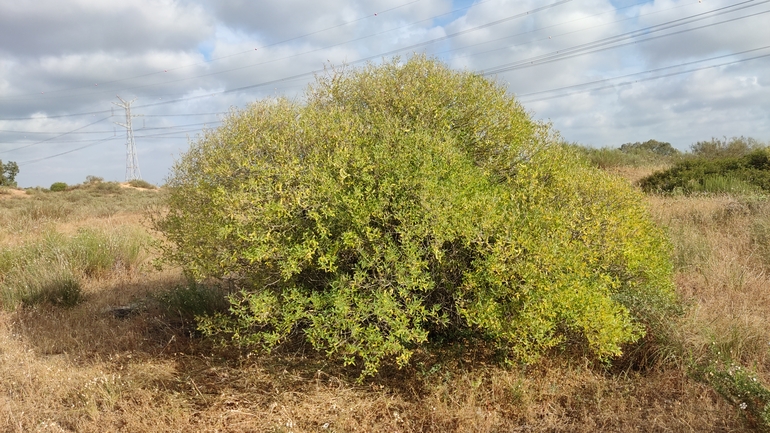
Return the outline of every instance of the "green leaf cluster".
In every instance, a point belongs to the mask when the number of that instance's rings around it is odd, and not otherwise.
[[[19,170],[18,164],[16,162],[10,161],[4,164],[0,159],[0,186],[16,187],[16,183],[15,178],[18,174]]]
[[[279,99],[262,100],[226,118],[222,127],[205,132],[176,163],[168,180],[168,212],[155,218],[155,226],[165,235],[164,257],[183,266],[193,279],[224,278],[240,289],[231,299],[230,313],[203,319],[200,328],[211,334],[225,334],[238,344],[270,349],[297,335],[331,357],[361,367],[363,375],[374,374],[385,359],[405,366],[416,348],[434,339],[463,334],[491,341],[511,359],[527,362],[568,340],[581,342],[603,360],[619,354],[623,345],[638,340],[674,304],[669,245],[648,216],[640,194],[624,183],[584,163],[575,150],[562,145],[548,125],[533,121],[524,108],[499,85],[473,73],[453,71],[437,61],[419,56],[355,70],[329,71],[310,86],[302,103]]]
[[[56,182],[51,185],[50,190],[50,191],[55,192],[59,192],[66,191],[68,187],[67,183],[61,182]]]

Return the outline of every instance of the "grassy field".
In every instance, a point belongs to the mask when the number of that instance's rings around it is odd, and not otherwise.
[[[678,290],[686,307],[680,319],[644,353],[630,353],[610,366],[597,364],[569,347],[534,365],[502,367],[479,345],[464,345],[444,349],[442,353],[418,354],[410,367],[400,370],[384,368],[378,376],[357,385],[357,373],[332,364],[302,345],[267,356],[252,356],[216,346],[200,337],[194,326],[194,314],[223,307],[214,288],[188,285],[178,270],[153,267],[152,234],[144,218],[144,209],[157,203],[163,191],[120,187],[106,182],[61,192],[2,190],[0,198],[0,432],[190,432],[538,432],[653,431],[734,432],[762,430],[762,408],[770,399],[766,389],[770,382],[770,273],[770,205],[763,197],[719,195],[647,197],[655,220],[665,227],[674,243]],[[631,166],[609,168],[631,182],[652,172],[650,167]]]

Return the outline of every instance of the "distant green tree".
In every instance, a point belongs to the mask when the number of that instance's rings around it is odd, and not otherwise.
[[[66,183],[62,182],[56,182],[51,185],[50,190],[50,191],[55,192],[59,192],[64,191],[66,190],[68,186]]]
[[[754,151],[766,147],[759,140],[749,137],[740,136],[727,139],[727,136],[720,139],[712,137],[710,140],[697,142],[691,145],[691,151],[694,155],[707,158],[736,157],[740,157],[748,154]]]
[[[17,185],[15,179],[16,175],[18,174],[19,170],[18,164],[16,162],[10,161],[4,165],[0,159],[0,186],[9,186],[14,187]]]
[[[645,142],[626,143],[620,146],[620,150],[625,153],[651,152],[658,155],[667,156],[672,156],[679,155],[680,151],[675,148],[668,142],[662,142],[652,139]]]

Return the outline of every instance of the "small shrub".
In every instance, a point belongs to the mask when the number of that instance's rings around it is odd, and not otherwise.
[[[67,190],[68,185],[66,183],[62,182],[56,182],[51,185],[50,190],[50,191],[55,192],[59,192]]]
[[[100,182],[94,185],[94,190],[100,193],[107,194],[113,194],[122,192],[122,188],[118,182]]]
[[[91,175],[87,175],[85,183],[89,185],[92,185],[100,183],[104,181],[105,180],[101,177]]]
[[[743,417],[755,428],[764,432],[770,432],[770,389],[760,382],[757,377],[745,368],[729,360],[723,361],[713,361],[706,365],[696,366],[693,370],[694,377],[704,383],[709,385],[736,408]]]
[[[156,189],[156,186],[153,185],[146,181],[139,179],[135,179],[128,182],[129,185],[136,188],[151,189]]]
[[[64,274],[57,275],[52,278],[41,281],[36,285],[29,287],[27,292],[22,295],[22,304],[30,306],[48,303],[55,306],[70,307],[77,305],[83,299],[83,295],[80,281],[71,274]]]

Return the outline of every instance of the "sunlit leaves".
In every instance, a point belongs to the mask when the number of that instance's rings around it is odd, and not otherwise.
[[[356,71],[333,73],[319,77],[302,104],[281,100],[261,100],[242,112],[233,113],[219,130],[207,132],[173,168],[168,216],[157,224],[167,235],[166,256],[197,278],[215,277],[230,280],[243,290],[232,298],[231,314],[208,319],[201,325],[206,332],[227,334],[237,343],[270,348],[299,333],[315,348],[347,363],[360,365],[363,375],[374,374],[385,359],[405,366],[415,349],[435,336],[472,335],[493,342],[512,359],[530,361],[574,335],[580,335],[599,358],[610,358],[645,332],[649,311],[664,311],[673,300],[667,244],[647,217],[639,195],[625,184],[582,164],[545,125],[531,120],[527,112],[499,86],[477,75],[452,71],[436,61],[416,57],[402,64],[397,61]]]

